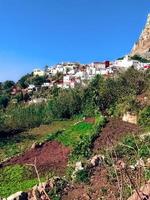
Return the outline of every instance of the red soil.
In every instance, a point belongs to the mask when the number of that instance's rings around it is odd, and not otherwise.
[[[85,122],[94,124],[95,122],[95,118],[89,118],[91,117],[87,118],[84,120]]]
[[[123,120],[117,119],[110,119],[110,120],[102,130],[99,137],[98,137],[94,143],[93,151],[96,152],[101,149],[103,149],[109,147],[110,147],[119,141],[119,139],[129,133],[137,134],[140,129],[139,128],[137,125],[122,121]]]
[[[56,171],[59,174],[63,174],[65,171],[67,164],[68,160],[68,156],[70,152],[70,150],[66,147],[56,141],[52,141],[44,144],[40,147],[32,149],[29,150],[22,155],[15,157],[14,157],[6,162],[5,164],[4,162],[4,166],[8,165],[17,164],[34,164],[36,157],[36,164],[39,171],[40,172],[44,172],[48,170]]]

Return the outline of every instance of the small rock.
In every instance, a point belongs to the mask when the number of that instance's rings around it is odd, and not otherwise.
[[[91,163],[93,167],[95,167],[102,163],[102,162],[104,158],[104,156],[100,155],[94,155],[96,156],[92,157],[90,163]]]
[[[34,142],[31,147],[31,149],[35,149],[36,147],[36,143]]]
[[[84,169],[82,165],[81,161],[77,162],[76,163],[75,170],[76,172],[80,170],[83,170]]]
[[[118,160],[116,164],[116,168],[119,170],[121,170],[125,169],[126,166],[124,161],[122,160]]]
[[[145,167],[145,164],[142,158],[141,157],[138,161],[137,159],[137,164],[136,162],[135,167]]]
[[[21,192],[18,192],[14,194],[13,194],[6,199],[8,200],[28,200],[28,194],[24,192],[20,191]]]

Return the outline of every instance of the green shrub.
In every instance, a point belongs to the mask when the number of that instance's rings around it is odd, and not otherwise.
[[[140,112],[139,117],[139,124],[144,127],[146,128],[146,127],[150,129],[150,106],[146,107]]]
[[[74,179],[78,182],[88,183],[90,179],[90,174],[88,170],[86,169],[82,169],[84,170],[78,170],[80,171],[76,172],[76,179]]]
[[[149,169],[145,169],[144,172],[144,176],[147,181],[149,181],[150,179],[150,170]]]
[[[9,102],[10,98],[9,99],[8,95],[1,95],[0,98],[0,110],[2,108],[6,108]]]
[[[126,137],[122,139],[121,143],[118,144],[115,149],[118,157],[121,158],[127,156],[132,156],[136,154],[137,153],[138,153],[137,145],[135,139],[132,135],[130,135],[126,136]]]

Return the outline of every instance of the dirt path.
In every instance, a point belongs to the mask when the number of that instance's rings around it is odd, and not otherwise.
[[[56,141],[52,141],[44,144],[40,147],[32,149],[29,150],[22,155],[15,157],[14,157],[3,164],[3,166],[15,164],[33,164],[36,157],[37,167],[39,171],[39,172],[43,172],[53,170],[51,171],[56,171],[59,175],[64,173],[67,165],[68,160],[68,156],[70,152],[69,148],[65,147],[61,144]]]

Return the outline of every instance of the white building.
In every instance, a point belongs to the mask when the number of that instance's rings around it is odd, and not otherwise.
[[[114,62],[114,66],[119,68],[123,68],[127,69],[131,67],[132,65],[133,67],[133,62],[134,64],[133,60],[130,59],[128,55],[126,55],[123,59],[119,60],[117,60]]]
[[[103,68],[105,68],[105,63],[103,62],[92,62],[90,65],[90,66],[98,69]]]
[[[31,84],[30,84],[27,89],[28,89],[28,92],[32,92],[32,91],[36,90],[36,89],[35,85]]]
[[[44,83],[40,86],[44,88],[45,86],[45,88],[49,88],[53,87],[53,83],[47,82]]]
[[[144,69],[144,66],[149,64],[147,63],[143,63],[137,60],[135,60],[131,59],[128,55],[123,58],[125,59],[117,60],[113,63],[114,68],[115,67],[118,68],[122,68],[127,69],[133,66],[134,67],[139,70],[142,69]]]
[[[44,70],[36,69],[33,70],[33,75],[36,76],[44,76],[45,74]]]

